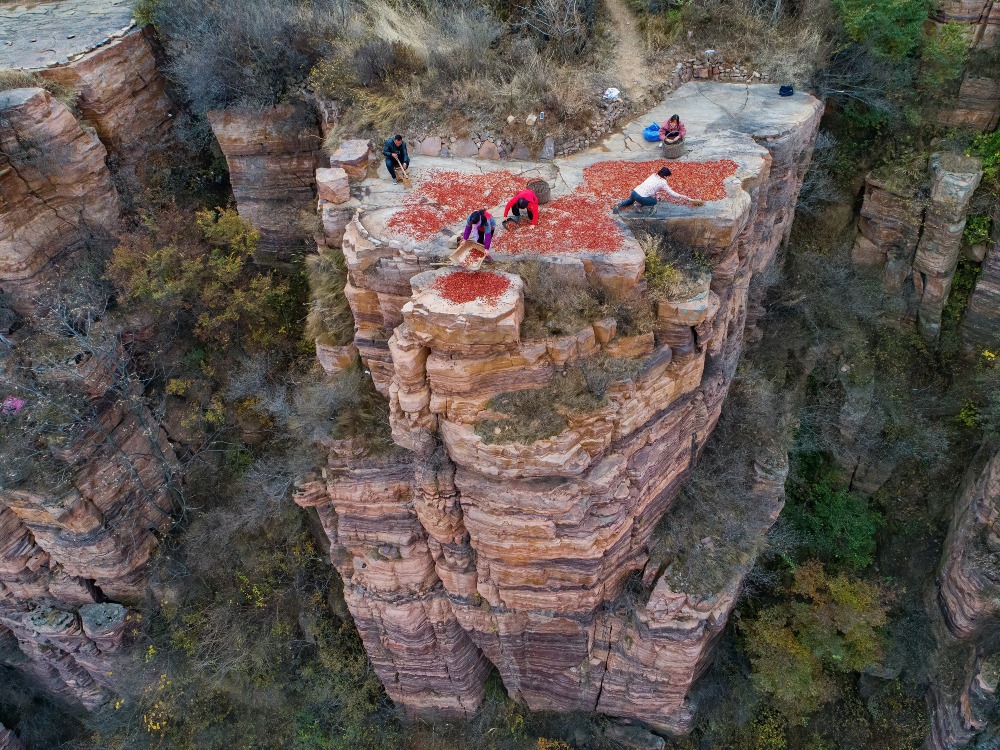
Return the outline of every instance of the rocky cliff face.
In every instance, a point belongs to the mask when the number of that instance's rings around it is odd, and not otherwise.
[[[950,154],[933,154],[930,160],[926,184],[915,183],[899,175],[870,174],[866,179],[865,197],[853,252],[854,263],[881,272],[885,292],[901,297],[908,312],[915,316],[920,334],[931,343],[940,337],[941,320],[959,258],[969,203],[983,175],[979,160]]]
[[[992,0],[949,0],[938,5],[935,19],[942,23],[958,23],[968,27],[968,37],[973,56],[961,82],[956,104],[945,113],[945,119],[952,124],[971,128],[985,132],[996,128],[1000,122],[1000,72],[995,63],[996,58],[982,55],[1000,48],[1000,7]],[[984,62],[976,62],[977,54],[985,56]]]
[[[1000,344],[1000,267],[1000,205],[993,216],[993,236],[988,244],[978,277],[963,318],[961,332],[963,344],[971,350],[995,347]]]
[[[151,31],[133,28],[126,33],[113,38],[96,49],[74,57],[66,64],[40,70],[43,77],[68,85],[80,93],[78,104],[82,117],[93,126],[98,136],[111,153],[126,163],[133,163],[168,137],[172,122],[173,103],[165,93],[165,82],[156,65],[150,39]]]
[[[750,280],[771,265],[788,229],[822,109],[809,95],[779,100],[775,88],[690,83],[596,152],[554,162],[553,167],[428,158],[419,163],[428,178],[401,210],[402,193],[383,182],[365,182],[363,203],[341,238],[350,278],[346,291],[355,315],[357,346],[378,388],[389,397],[393,438],[403,450],[388,460],[365,459],[346,444],[333,442],[323,480],[302,486],[296,501],[316,509],[331,542],[331,558],[345,579],[345,596],[378,673],[394,701],[410,713],[466,714],[477,710],[491,663],[497,667],[508,691],[533,709],[594,710],[641,720],[663,731],[682,732],[691,725],[686,691],[705,665],[741,585],[738,577],[713,597],[674,591],[661,569],[646,567],[654,528],[665,515],[716,422],[743,347]],[[515,174],[557,177],[552,203],[542,208],[557,226],[502,234],[493,245],[494,256],[514,261],[538,247],[544,270],[571,285],[584,280],[610,294],[644,294],[644,257],[633,233],[666,234],[707,258],[711,277],[658,305],[652,334],[617,335],[618,320],[593,320],[570,335],[530,338],[521,333],[526,304],[522,279],[515,273],[492,273],[486,297],[452,292],[451,269],[433,269],[449,252],[445,238],[465,216],[462,194],[451,195],[452,213],[420,214],[420,192],[444,183],[471,184],[473,208],[509,197],[490,192]],[[657,158],[655,146],[642,147],[635,131],[668,111],[679,111],[688,126],[688,151],[675,168],[676,178],[715,170],[720,192],[703,207],[661,206],[651,217],[616,220],[607,211],[608,192],[628,193],[628,163]],[[610,360],[624,364],[629,375],[611,376],[604,397],[588,409],[564,412],[565,426],[552,436],[522,443],[492,438],[510,418],[492,411],[491,397],[544,387],[555,390],[574,370]],[[782,471],[758,469],[751,480],[772,522],[781,506]],[[587,205],[594,228],[566,239],[558,219],[567,208],[581,223]],[[637,602],[623,606],[633,576],[643,581]],[[637,166],[641,179],[656,167]]]
[[[932,748],[947,750],[967,746],[986,730],[997,699],[998,678],[1000,674],[1000,652],[993,637],[1000,604],[1000,539],[997,522],[1000,517],[1000,455],[994,455],[980,473],[968,477],[960,493],[946,541],[937,584],[935,610],[939,617],[937,630],[938,652],[933,662],[931,687],[929,693],[933,719]]]
[[[227,160],[232,188],[240,215],[260,231],[259,253],[263,259],[284,260],[299,249],[307,231],[300,228],[302,214],[311,212],[315,194],[314,174],[322,159],[320,148],[322,140],[319,126],[313,115],[302,108],[281,105],[264,112],[243,113],[231,111],[209,113],[209,119],[219,145]]]
[[[56,273],[60,259],[83,246],[96,235],[115,227],[118,215],[118,198],[105,162],[106,150],[97,137],[83,129],[68,109],[43,89],[16,89],[0,93],[0,194],[4,195],[0,219],[0,286],[11,295],[15,306],[23,310],[32,308]]]
[[[161,535],[170,530],[175,509],[176,459],[165,435],[146,408],[135,386],[117,377],[123,354],[117,349],[90,351],[82,349],[57,363],[39,352],[39,342],[24,328],[11,338],[15,353],[4,353],[0,378],[2,393],[22,393],[22,408],[5,410],[2,424],[5,460],[0,492],[0,629],[11,631],[29,659],[25,666],[43,685],[92,709],[109,699],[114,670],[111,657],[124,645],[132,615],[114,601],[137,602],[145,589],[145,569]],[[46,410],[59,410],[44,395],[49,387],[75,394],[81,417],[69,421],[43,443],[18,440]],[[34,373],[34,381],[26,382],[24,372]]]

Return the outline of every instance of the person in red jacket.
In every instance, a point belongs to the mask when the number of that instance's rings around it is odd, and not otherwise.
[[[513,221],[520,222],[520,212],[526,210],[528,217],[531,221],[531,226],[536,226],[538,221],[538,199],[536,195],[533,191],[525,189],[517,193],[506,205],[504,212],[505,220],[509,213],[513,212]]]

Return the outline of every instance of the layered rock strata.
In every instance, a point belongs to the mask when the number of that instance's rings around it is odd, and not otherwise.
[[[857,236],[852,254],[857,265],[881,271],[884,289],[888,294],[902,296],[916,318],[919,331],[926,341],[933,342],[939,338],[943,310],[948,298],[954,273],[958,263],[969,203],[982,177],[982,169],[979,160],[950,154],[932,154],[929,163],[929,182],[925,185],[904,184],[901,178],[883,179],[873,173],[868,176]]]
[[[377,387],[388,396],[393,439],[402,449],[390,460],[365,459],[351,444],[332,443],[323,479],[302,485],[296,502],[316,509],[331,542],[331,558],[345,580],[345,596],[378,673],[392,699],[408,713],[470,714],[479,706],[490,665],[496,666],[510,694],[534,709],[599,711],[643,721],[661,731],[682,732],[691,726],[687,690],[706,664],[714,637],[722,628],[741,585],[738,577],[717,597],[701,597],[674,590],[658,569],[646,569],[653,530],[667,511],[717,421],[743,346],[751,278],[771,266],[788,229],[823,108],[809,95],[780,100],[775,88],[689,83],[641,121],[678,111],[688,126],[688,160],[733,159],[737,173],[725,181],[725,197],[701,207],[662,206],[649,218],[616,221],[623,238],[619,250],[604,254],[567,247],[539,257],[547,273],[590,284],[610,294],[644,293],[644,256],[632,232],[665,233],[707,258],[711,278],[658,306],[652,334],[616,335],[615,321],[595,320],[568,336],[528,339],[520,332],[525,303],[520,277],[502,274],[498,297],[456,303],[441,290],[452,269],[435,269],[450,253],[445,240],[459,228],[450,226],[421,242],[393,231],[402,191],[368,180],[361,209],[347,226],[342,243],[349,274],[346,292],[356,319],[356,343]],[[610,360],[622,363],[634,374],[614,380],[590,410],[565,412],[562,432],[527,443],[495,442],[483,422],[506,418],[489,407],[492,396],[558,384],[570,370]],[[604,160],[655,160],[657,150],[628,136],[639,120],[592,152],[546,166],[426,161],[422,168],[466,171],[472,176],[499,169],[557,177],[553,198],[577,194],[585,168]],[[781,472],[759,471],[753,486],[774,517],[780,507]],[[615,605],[630,578],[641,573],[646,593],[634,616]]]
[[[97,137],[83,129],[68,109],[43,89],[15,89],[0,93],[0,195],[4,196],[0,215],[0,285],[11,297],[15,307],[23,311],[34,307],[33,300],[43,295],[46,285],[56,273],[59,259],[117,224],[118,198],[105,161],[107,151]]]
[[[132,385],[124,390],[116,378],[122,352],[112,350],[102,353],[82,351],[57,367],[38,362],[32,366],[56,387],[73,391],[89,402],[88,417],[65,428],[66,441],[34,459],[54,461],[51,469],[38,472],[20,456],[8,455],[0,493],[0,624],[15,634],[23,652],[30,657],[25,667],[44,685],[93,709],[108,699],[112,666],[108,656],[119,651],[125,638],[128,615],[124,607],[107,601],[138,602],[145,589],[145,570],[161,536],[173,526],[177,465],[173,450]],[[5,429],[13,431],[34,406],[28,398],[24,410],[5,417]],[[15,346],[27,348],[32,342],[17,334],[12,338]]]
[[[961,333],[963,344],[970,351],[1000,346],[1000,204],[993,215],[993,235],[987,249],[971,296],[962,320]]]
[[[997,689],[1000,676],[1000,653],[993,633],[1000,610],[1000,524],[1000,455],[994,455],[980,472],[967,477],[960,492],[946,540],[932,608],[937,616],[938,653],[932,661],[931,684],[928,696],[933,716],[930,746],[938,750],[951,750],[968,746],[987,729],[997,701]]]
[[[240,112],[229,110],[209,113],[209,119],[213,132],[226,159],[238,213],[261,233],[258,249],[261,260],[286,260],[300,250],[302,241],[308,234],[302,227],[302,215],[311,213],[315,194],[314,174],[322,159],[320,129],[312,113],[303,108],[290,105],[280,105],[263,112]]]
[[[125,33],[110,40],[96,49],[77,56],[68,63],[39,71],[42,76],[68,86],[78,92],[78,107],[83,118],[92,125],[98,136],[111,153],[128,163],[137,161],[143,154],[163,143],[168,138],[173,123],[172,114],[175,106],[165,92],[165,80],[157,67],[150,39],[151,30],[133,27]]]
[[[1000,123],[1000,68],[995,64],[1000,50],[1000,8],[994,0],[948,0],[938,5],[935,20],[939,23],[956,23],[968,27],[967,36],[971,52],[970,60],[963,75],[955,103],[943,113],[945,121],[953,125],[968,127],[984,132],[995,129]],[[977,61],[977,57],[982,57],[983,61]]]

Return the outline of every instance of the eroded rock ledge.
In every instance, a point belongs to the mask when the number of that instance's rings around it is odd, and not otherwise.
[[[539,257],[546,272],[568,279],[586,277],[593,286],[617,293],[645,290],[643,252],[632,235],[635,228],[670,236],[696,249],[711,269],[709,286],[658,306],[653,334],[616,337],[613,323],[595,320],[573,335],[529,340],[519,331],[525,298],[516,274],[502,296],[459,304],[444,299],[439,280],[452,270],[438,268],[460,221],[418,240],[407,231],[402,188],[368,179],[361,204],[342,192],[320,204],[328,248],[342,247],[350,277],[346,292],[356,319],[355,343],[379,390],[389,397],[393,438],[404,450],[383,461],[359,457],[348,445],[332,443],[324,478],[301,486],[295,500],[316,509],[331,542],[331,558],[345,580],[345,596],[376,670],[393,700],[410,714],[470,714],[478,708],[491,664],[497,667],[510,694],[534,709],[598,711],[641,720],[661,731],[684,732],[691,724],[688,689],[706,665],[712,641],[724,625],[742,582],[737,578],[713,597],[672,590],[663,571],[646,567],[653,529],[668,510],[717,420],[744,343],[749,290],[753,276],[771,266],[788,229],[823,107],[807,94],[781,99],[773,86],[710,84],[685,84],[659,108],[603,143],[600,149],[546,165],[427,159],[413,162],[416,170],[446,170],[474,176],[497,170],[554,180],[553,201],[586,190],[584,169],[602,162],[656,160],[659,150],[636,137],[644,124],[677,110],[688,125],[687,151],[680,161],[732,160],[737,165],[722,198],[697,207],[662,204],[650,218],[610,217],[610,194],[598,209],[622,237],[618,251],[605,253],[569,245]],[[632,363],[632,375],[612,383],[594,410],[568,415],[563,432],[526,444],[487,441],[481,427],[493,396],[556,383],[571,366],[604,357]],[[781,506],[783,471],[758,471],[751,484],[773,520]],[[634,612],[618,606],[628,578],[640,574],[647,594]],[[519,257],[501,236],[492,250],[499,260]]]

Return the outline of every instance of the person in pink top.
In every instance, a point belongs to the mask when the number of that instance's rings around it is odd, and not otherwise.
[[[677,114],[673,114],[667,122],[660,127],[659,135],[660,137],[660,146],[662,147],[664,143],[669,144],[681,143],[686,135],[686,129]]]
[[[531,226],[536,226],[538,221],[538,199],[536,195],[533,191],[525,189],[517,193],[506,205],[504,212],[505,220],[512,209],[513,211],[513,219],[516,223],[520,221],[520,212],[526,210],[528,217],[531,221]]]

